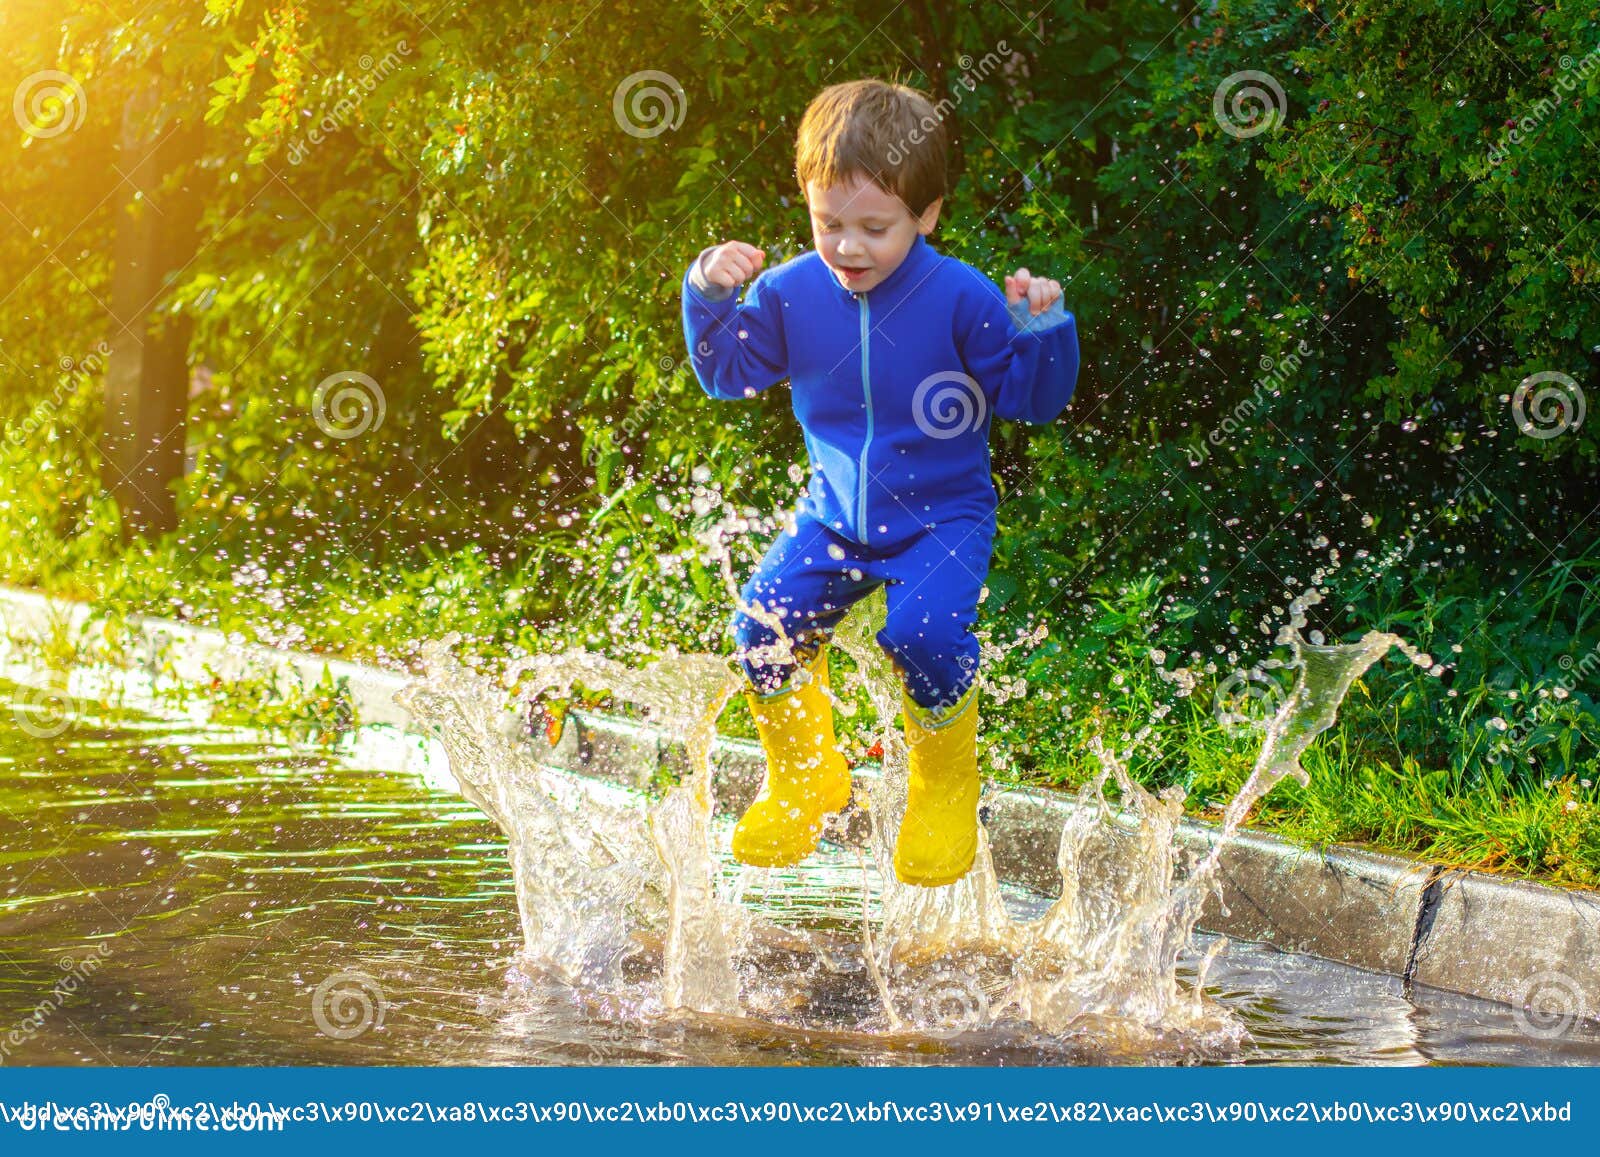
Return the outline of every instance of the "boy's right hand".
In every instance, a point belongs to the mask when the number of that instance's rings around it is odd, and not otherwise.
[[[730,241],[716,247],[704,260],[702,270],[707,280],[715,285],[730,289],[735,288],[756,274],[764,264],[765,252],[760,248],[738,241]]]

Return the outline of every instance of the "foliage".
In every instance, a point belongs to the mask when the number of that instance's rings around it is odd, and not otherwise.
[[[990,712],[992,752],[1014,755],[1013,775],[1073,782],[1090,733],[1155,725],[1141,777],[1185,786],[1198,807],[1243,774],[1243,742],[1213,725],[1212,684],[1271,655],[1290,600],[1316,584],[1329,590],[1307,626],[1332,641],[1392,629],[1441,658],[1442,677],[1396,662],[1370,671],[1343,717],[1343,828],[1298,788],[1275,795],[1267,819],[1408,846],[1449,829],[1447,798],[1533,830],[1563,790],[1589,816],[1597,748],[1594,474],[1600,426],[1568,421],[1553,435],[1550,408],[1595,394],[1600,360],[1599,13],[1584,3],[1221,0],[1210,6],[1053,0],[1025,21],[1006,5],[912,3],[898,8],[717,0],[682,6],[467,5],[457,0],[365,0],[320,10],[285,0],[155,0],[126,23],[102,6],[0,6],[0,51],[19,77],[62,69],[81,84],[83,122],[57,133],[78,105],[47,105],[0,173],[0,265],[13,289],[0,305],[0,470],[30,482],[0,499],[5,579],[239,630],[266,641],[404,661],[418,640],[457,630],[483,655],[585,644],[643,656],[666,646],[721,650],[732,596],[805,476],[800,433],[781,388],[741,404],[709,401],[683,362],[679,281],[699,248],[735,236],[785,259],[809,243],[791,155],[799,112],[822,85],[861,75],[897,76],[951,102],[952,188],[935,244],[998,277],[1021,263],[1062,280],[1084,342],[1085,368],[1068,414],[1048,428],[996,427],[993,464],[1003,506],[982,627],[1003,652],[994,673],[1030,688]],[[123,544],[95,450],[122,177],[114,163],[126,111],[154,87],[147,131],[203,120],[206,150],[186,179],[207,189],[199,255],[173,274],[153,316],[192,321],[191,470],[179,485],[182,529],[161,542]],[[318,386],[353,371],[377,383],[383,418],[353,437],[318,422]],[[1571,825],[1493,861],[1546,871],[1551,848],[1595,847]],[[1405,823],[1359,819],[1363,797],[1394,807],[1411,786],[1433,802]],[[1267,93],[1271,116],[1252,119],[1250,91]]]

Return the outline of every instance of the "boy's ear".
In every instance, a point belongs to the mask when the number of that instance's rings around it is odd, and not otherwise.
[[[936,225],[938,217],[942,207],[943,198],[940,197],[931,202],[918,219],[919,232],[924,235],[930,234]]]

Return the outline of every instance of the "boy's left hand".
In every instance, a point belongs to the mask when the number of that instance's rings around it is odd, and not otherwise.
[[[1008,302],[1013,304],[1025,300],[1029,302],[1030,315],[1038,315],[1060,298],[1062,294],[1060,283],[1051,279],[1033,277],[1026,268],[1019,268],[1016,273],[1005,278],[1005,291]]]

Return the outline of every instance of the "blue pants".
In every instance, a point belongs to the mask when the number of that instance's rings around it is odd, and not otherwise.
[[[887,549],[865,547],[806,514],[796,513],[796,533],[781,532],[742,589],[741,600],[778,614],[800,660],[809,661],[854,603],[886,582],[887,622],[875,638],[900,669],[908,695],[921,707],[937,713],[956,704],[971,684],[979,666],[980,646],[971,629],[976,621],[978,598],[989,568],[996,518],[961,518],[938,523],[908,541]],[[741,663],[757,695],[778,691],[794,672],[794,664],[773,661],[757,665],[746,652],[778,641],[774,631],[740,610],[729,621]]]

